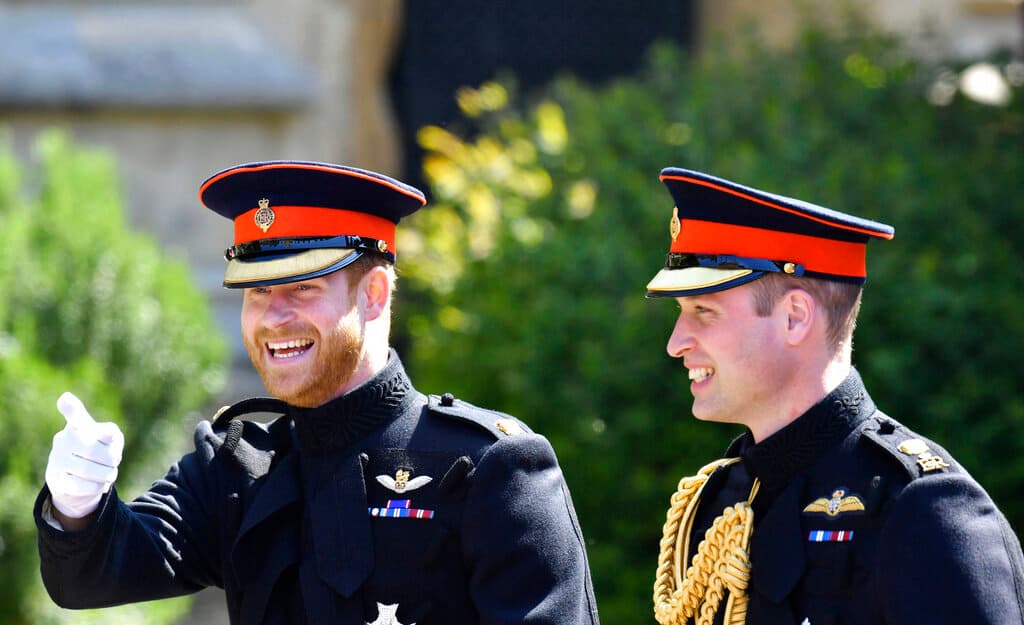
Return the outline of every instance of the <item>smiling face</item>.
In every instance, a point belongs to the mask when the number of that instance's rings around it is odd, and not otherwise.
[[[755,433],[772,428],[782,419],[789,418],[787,396],[794,356],[786,347],[787,314],[781,305],[766,316],[758,315],[747,285],[712,293],[676,298],[680,312],[667,346],[669,355],[682,359],[690,381],[690,389],[694,397],[693,415],[702,420],[744,424]]]
[[[364,355],[365,322],[355,289],[349,290],[348,272],[342,270],[314,279],[272,286],[245,289],[241,316],[242,334],[247,351],[265,386],[272,395],[293,405],[303,407],[319,406],[349,390],[362,381],[354,379]]]

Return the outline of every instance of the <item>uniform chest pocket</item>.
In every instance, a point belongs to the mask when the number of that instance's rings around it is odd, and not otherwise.
[[[440,486],[443,478],[457,460],[446,454],[413,452],[408,450],[384,450],[371,455],[366,469],[368,514],[371,518],[378,567],[394,567],[406,570],[430,568],[444,556],[456,556],[457,542],[454,538],[461,521],[462,504],[441,491]]]
[[[875,591],[873,592],[872,563],[876,553],[877,531],[870,529],[852,530],[853,536],[844,542],[838,542],[833,534],[831,541],[812,542],[808,540],[805,549],[806,567],[799,591],[794,599],[794,608],[812,624],[837,625],[880,623]],[[810,538],[813,532],[809,531],[805,538]],[[837,530],[817,530],[823,532]]]
[[[809,542],[805,548],[806,556],[806,566],[804,582],[804,591],[809,594],[820,596],[837,596],[845,594],[849,588],[852,575],[852,567],[853,559],[851,545],[847,543],[831,542]]]
[[[869,573],[869,563],[872,559],[877,541],[877,530],[862,523],[856,529],[840,530],[811,528],[807,530],[805,550],[807,567],[804,582],[804,591],[809,594],[820,596],[847,597],[855,596],[865,590]]]

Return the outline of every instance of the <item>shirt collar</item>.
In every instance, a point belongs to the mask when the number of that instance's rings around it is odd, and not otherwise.
[[[740,457],[751,476],[759,478],[764,489],[774,491],[782,487],[795,476],[810,466],[832,447],[848,435],[861,423],[876,411],[876,406],[868,394],[857,371],[851,368],[851,372],[839,386],[794,421],[759,443],[755,444],[749,431],[736,439],[730,447],[727,455]]]
[[[388,362],[378,374],[355,389],[320,406],[313,408],[291,407],[290,413],[293,418],[300,448],[311,453],[324,453],[339,450],[383,424],[392,420],[404,411],[406,400],[412,398],[412,384],[396,351],[391,349]]]

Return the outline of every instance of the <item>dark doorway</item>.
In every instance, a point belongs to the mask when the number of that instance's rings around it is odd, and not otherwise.
[[[424,188],[420,170],[422,154],[415,141],[416,130],[427,124],[446,126],[460,117],[453,95],[460,86],[476,86],[506,70],[516,75],[520,94],[544,84],[560,73],[569,71],[589,82],[599,83],[611,77],[631,73],[638,69],[650,44],[659,39],[670,39],[682,46],[689,45],[692,35],[692,0],[516,0],[408,0],[404,7],[404,23],[391,84],[405,157],[405,180]]]

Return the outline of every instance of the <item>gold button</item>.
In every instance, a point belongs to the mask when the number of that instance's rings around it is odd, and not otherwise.
[[[929,447],[923,440],[915,438],[908,439],[900,443],[898,447],[899,451],[908,455],[919,455],[929,451]]]
[[[507,435],[510,436],[521,434],[523,431],[519,424],[510,419],[500,419],[495,422],[495,427]]]

